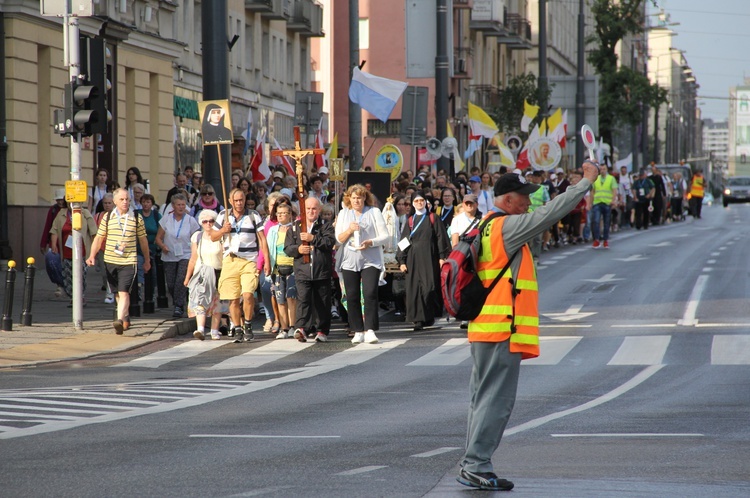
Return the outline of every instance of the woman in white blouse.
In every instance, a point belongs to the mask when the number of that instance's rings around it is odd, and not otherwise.
[[[345,288],[350,329],[355,333],[351,343],[357,344],[363,342],[372,343],[379,342],[375,332],[379,329],[378,306],[378,287],[381,272],[384,268],[382,246],[388,239],[388,233],[385,221],[373,194],[360,184],[348,188],[343,198],[344,207],[340,212],[336,221],[336,239],[341,245],[336,254],[337,262],[337,270],[342,276]],[[357,310],[361,309],[362,297],[360,291],[360,285],[364,296],[364,317]]]
[[[173,317],[178,318],[182,317],[184,313],[186,290],[184,282],[191,254],[191,235],[201,229],[195,219],[187,214],[187,198],[181,194],[176,194],[171,197],[172,212],[161,219],[155,242],[162,251],[161,257],[164,264],[164,272],[168,290],[173,299],[174,310]]]
[[[223,240],[212,241],[210,235],[214,223],[218,215],[214,210],[204,209],[199,212],[199,221],[203,230],[193,234],[191,238],[191,254],[183,284],[189,288],[188,309],[189,316],[195,316],[197,329],[193,334],[196,339],[204,340],[205,335],[205,327],[207,316],[211,316],[211,324],[210,335],[213,340],[221,340],[221,334],[219,330],[222,312],[228,311],[228,307],[221,304],[217,288],[219,276],[222,267],[223,249]]]

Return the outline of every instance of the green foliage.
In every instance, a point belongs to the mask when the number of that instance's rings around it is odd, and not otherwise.
[[[599,100],[599,122],[600,134],[611,144],[612,132],[619,124],[638,124],[642,118],[642,106],[655,107],[667,101],[667,91],[650,82],[647,77],[625,66],[617,67],[618,59],[615,49],[618,42],[627,35],[642,32],[644,22],[640,12],[645,0],[592,0],[591,8],[595,21],[595,33],[586,40],[588,44],[593,44],[594,48],[588,53],[588,59],[600,77],[601,90]]]
[[[501,132],[508,133],[518,134],[520,129],[520,123],[523,116],[524,106],[524,100],[534,105],[539,105],[539,98],[538,77],[531,73],[524,73],[511,79],[500,94],[498,106],[487,111],[496,123]],[[547,90],[546,98],[548,101],[552,91],[550,86]]]

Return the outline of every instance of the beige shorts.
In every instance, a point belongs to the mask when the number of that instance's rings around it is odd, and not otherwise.
[[[250,293],[254,293],[258,286],[258,273],[256,261],[251,261],[235,256],[226,256],[223,260],[221,274],[218,284],[218,291],[222,300],[232,300],[240,298],[242,294]]]

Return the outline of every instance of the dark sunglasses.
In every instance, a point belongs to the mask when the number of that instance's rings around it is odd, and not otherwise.
[[[213,224],[214,222],[214,220],[203,220],[202,219],[201,224]]]
[[[215,194],[212,192],[205,192],[200,195],[204,196],[212,196]]]

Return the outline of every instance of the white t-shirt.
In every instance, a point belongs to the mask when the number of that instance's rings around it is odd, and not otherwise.
[[[191,242],[199,245],[199,256],[196,262],[195,270],[204,265],[208,266],[216,270],[220,270],[222,267],[223,244],[221,239],[212,242],[209,237],[203,237],[203,231],[200,231],[193,234],[191,238]]]
[[[474,222],[477,224],[481,221],[475,218],[471,218],[465,213],[463,212],[458,215],[454,217],[451,224],[450,231],[451,235],[454,234],[462,235],[470,225]]]
[[[229,218],[232,228],[229,234],[224,236],[224,256],[231,254],[250,261],[257,261],[260,248],[257,238],[256,229],[263,230],[262,220],[257,211],[251,210],[247,210],[238,220],[230,210]],[[227,211],[225,210],[220,213],[215,221],[214,228],[218,230],[222,228]]]
[[[177,221],[172,213],[162,218],[159,223],[161,228],[165,231],[164,243],[170,252],[162,252],[162,261],[169,262],[174,262],[189,259],[191,254],[191,235],[200,229],[200,227],[194,218],[185,213],[180,221]]]

